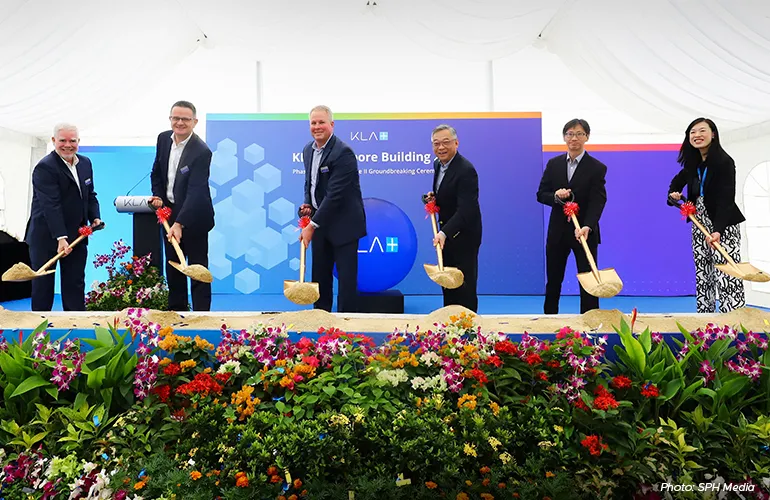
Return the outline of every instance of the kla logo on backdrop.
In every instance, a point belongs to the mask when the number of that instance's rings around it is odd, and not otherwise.
[[[358,287],[360,292],[373,293],[389,289],[397,285],[408,275],[414,264],[417,253],[417,235],[411,220],[400,208],[391,202],[375,198],[364,198],[367,235],[359,240],[358,253]]]
[[[388,131],[372,132],[362,132],[350,132],[350,141],[359,141],[363,142],[370,141],[388,141]]]
[[[384,253],[396,253],[399,251],[398,242],[398,237],[385,237],[385,244],[384,246],[379,236],[375,236],[372,240],[371,244],[367,250],[366,248],[358,250],[358,253],[371,253],[375,252]]]

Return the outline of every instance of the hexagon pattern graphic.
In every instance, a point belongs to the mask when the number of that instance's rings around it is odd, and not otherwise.
[[[218,200],[214,206],[216,226],[209,234],[209,268],[217,280],[232,280],[232,287],[240,293],[249,294],[259,291],[262,283],[260,273],[264,270],[270,270],[283,263],[292,271],[299,270],[299,258],[288,259],[288,247],[298,242],[299,233],[292,222],[297,217],[295,204],[283,197],[276,197],[270,194],[282,185],[282,173],[278,168],[266,161],[266,149],[255,142],[239,150],[238,142],[227,137],[217,143],[212,158],[210,176],[210,191],[213,199]]]

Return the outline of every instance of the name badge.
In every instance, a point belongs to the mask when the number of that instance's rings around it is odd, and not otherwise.
[[[184,166],[180,169],[180,173],[183,174],[187,174],[189,172],[189,168],[188,166]]]
[[[92,182],[91,178],[89,178],[85,180],[84,183],[87,186],[92,184]]]
[[[325,173],[329,172],[329,167],[327,166],[325,166],[320,168],[320,173]]]

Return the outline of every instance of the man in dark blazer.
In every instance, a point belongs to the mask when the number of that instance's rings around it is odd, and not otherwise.
[[[156,155],[151,173],[153,199],[151,204],[156,208],[166,205],[173,210],[169,222],[172,226],[165,245],[166,260],[177,260],[176,254],[170,242],[174,239],[179,242],[189,265],[198,264],[208,267],[208,233],[214,226],[214,213],[209,184],[209,177],[212,154],[208,146],[192,131],[198,122],[194,105],[187,101],[178,101],[172,106],[169,119],[173,128],[158,135]],[[169,310],[188,311],[187,277],[166,263],[166,273],[169,289]],[[193,280],[191,288],[192,306],[194,311],[209,311],[211,304],[211,284]]]
[[[311,216],[311,223],[303,229],[300,238],[309,246],[312,240],[312,281],[319,283],[320,299],[314,304],[315,308],[331,311],[333,299],[333,268],[336,263],[338,276],[338,312],[355,312],[357,308],[357,296],[358,244],[360,239],[366,235],[366,221],[359,179],[357,160],[351,148],[333,134],[334,128],[333,114],[327,106],[315,106],[310,113],[310,130],[313,140],[303,148],[303,157],[305,169],[304,201],[299,210],[299,216]]]
[[[52,140],[55,150],[39,161],[32,173],[33,196],[25,240],[29,244],[31,267],[36,270],[60,251],[66,254],[59,262],[61,277],[61,292],[63,311],[85,311],[85,268],[87,257],[87,238],[74,248],[69,247],[69,243],[78,237],[78,229],[90,222],[97,226],[100,222],[100,209],[94,186],[92,163],[87,157],[77,154],[80,141],[77,127],[70,124],[59,124],[54,129]],[[55,282],[53,274],[32,280],[31,306],[33,311],[51,311],[53,303]]]
[[[601,241],[599,223],[606,201],[605,179],[607,167],[586,152],[584,146],[590,135],[590,127],[586,120],[574,119],[564,124],[563,133],[568,152],[549,159],[542,177],[537,194],[538,201],[552,207],[547,234],[546,251],[547,280],[544,307],[544,314],[558,314],[561,289],[567,261],[570,251],[574,252],[578,272],[590,272],[590,266],[580,241],[581,234],[587,238],[587,244],[594,258],[598,262],[598,245]],[[599,308],[599,300],[580,287],[580,313]],[[563,204],[574,200],[579,206],[578,221],[582,229],[577,230],[563,212]]]
[[[444,299],[444,306],[459,304],[477,313],[478,307],[477,285],[478,269],[478,257],[482,234],[482,223],[479,202],[478,176],[473,164],[457,152],[459,144],[456,131],[453,127],[441,124],[432,131],[432,144],[435,155],[434,168],[433,191],[426,194],[426,201],[435,200],[439,210],[439,234],[434,238],[433,245],[439,245],[443,250],[443,262],[445,266],[458,268],[464,275],[464,284],[456,289],[442,288]]]

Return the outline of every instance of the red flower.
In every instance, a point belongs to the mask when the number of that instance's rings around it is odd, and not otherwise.
[[[514,343],[509,340],[505,340],[496,343],[494,348],[496,352],[509,355],[514,356],[518,354],[518,347]]]
[[[535,353],[530,353],[532,354],[527,355],[525,359],[525,360],[529,365],[533,366],[542,362],[540,355]]]
[[[577,408],[590,413],[590,409],[581,398],[580,398],[573,402],[573,405]]]
[[[306,364],[315,368],[318,368],[320,365],[320,360],[315,356],[305,356],[302,358],[302,362]]]
[[[557,334],[556,333],[556,338],[557,340],[561,340],[565,338],[569,335],[573,333],[573,330],[569,327],[564,326],[566,327],[561,328]]]
[[[164,374],[168,376],[175,376],[182,372],[179,364],[173,363],[171,363],[165,367],[163,371]]]
[[[631,379],[625,376],[621,375],[613,378],[610,384],[613,388],[618,389],[627,389],[631,387],[632,383]]]
[[[617,408],[619,404],[611,393],[609,393],[603,385],[598,385],[595,391],[596,396],[593,402],[593,408],[606,411],[612,408]]]
[[[481,370],[477,368],[474,368],[468,372],[468,375],[472,378],[476,379],[480,384],[484,384],[488,383],[488,378],[485,373]]]
[[[641,395],[648,398],[657,398],[660,394],[659,389],[655,385],[651,383],[647,383],[641,391]]]
[[[179,386],[176,390],[177,394],[190,395],[198,394],[204,397],[209,395],[211,393],[220,394],[222,390],[222,386],[215,381],[209,373],[198,373],[191,382]]]
[[[559,361],[555,360],[550,360],[552,361],[547,362],[546,366],[553,369],[557,369],[561,368],[561,364]]]
[[[546,373],[542,371],[539,371],[536,375],[537,378],[543,381],[548,381],[548,377]]]
[[[600,456],[603,450],[608,450],[608,445],[607,445],[600,440],[602,440],[601,436],[595,435],[589,435],[580,442],[582,446],[589,450],[590,454],[594,456]]]
[[[167,403],[170,397],[171,393],[171,388],[169,384],[165,384],[163,385],[157,386],[150,391],[157,396],[163,403]]]
[[[233,374],[229,372],[225,372],[223,373],[218,373],[214,376],[218,383],[225,384],[228,382],[232,375]]]
[[[306,337],[302,337],[297,343],[296,345],[299,350],[303,353],[307,353],[313,346],[313,342],[309,339]]]
[[[493,355],[486,358],[483,362],[488,365],[492,365],[499,368],[503,363],[501,359],[497,355]]]

